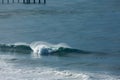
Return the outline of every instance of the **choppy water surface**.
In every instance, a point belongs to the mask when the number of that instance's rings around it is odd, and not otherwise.
[[[120,0],[70,0],[72,1],[64,0],[48,0],[46,5],[32,4],[28,5],[20,3],[21,4],[6,4],[0,5],[0,79],[3,80],[61,80],[120,80],[120,36],[119,38],[120,32],[120,22],[119,24],[120,18]]]

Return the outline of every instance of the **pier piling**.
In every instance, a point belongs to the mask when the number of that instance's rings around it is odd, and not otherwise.
[[[46,0],[44,0],[44,4],[46,4]]]
[[[36,1],[34,0],[33,2],[35,5]]]
[[[12,0],[12,3],[14,3],[14,0]]]
[[[7,4],[9,4],[9,0],[7,0]]]
[[[23,0],[23,4],[25,4],[25,0]]]
[[[18,0],[18,4],[20,1],[21,0]]]
[[[41,0],[39,0],[39,5],[41,2]]]
[[[4,4],[4,0],[2,0],[2,4]]]

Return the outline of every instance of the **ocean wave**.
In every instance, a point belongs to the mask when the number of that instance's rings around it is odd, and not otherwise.
[[[77,49],[74,49],[69,46],[68,45],[64,43],[54,44],[49,43],[40,41],[36,41],[38,42],[33,42],[29,44],[21,42],[12,44],[0,44],[0,51],[5,52],[9,52],[24,53],[29,53],[27,54],[31,53],[41,55],[65,55],[69,53],[89,53],[89,52]]]
[[[32,50],[29,45],[25,45],[21,44],[20,45],[10,44],[0,44],[0,51],[5,52],[11,52],[24,53],[28,53],[32,52]]]

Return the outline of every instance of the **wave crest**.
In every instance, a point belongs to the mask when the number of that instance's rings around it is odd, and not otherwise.
[[[37,54],[45,55],[52,54],[52,53],[57,51],[61,48],[69,48],[71,47],[64,43],[54,44],[52,44],[45,42],[38,41],[40,42],[34,42],[30,44],[30,46],[32,49],[34,53],[39,53]]]
[[[91,52],[82,51],[84,50],[75,49],[71,48],[71,47],[64,43],[54,44],[49,43],[40,41],[36,42],[34,42],[30,44],[24,43],[22,43],[18,42],[20,43],[8,44],[0,44],[0,51],[6,52],[10,52],[23,53],[33,53],[34,55],[38,54],[36,55],[61,55],[59,56],[64,55],[66,55],[72,53],[89,53]]]
[[[19,44],[0,44],[0,51],[5,52],[11,52],[24,53],[31,53],[32,51],[32,49],[28,46],[30,45],[27,45],[23,44],[25,45],[21,44],[17,45]]]

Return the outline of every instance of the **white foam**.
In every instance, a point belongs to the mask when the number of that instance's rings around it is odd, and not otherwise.
[[[30,45],[24,42],[18,42],[13,44],[17,46],[20,45],[24,45],[28,46]]]
[[[48,52],[51,52],[57,50],[61,47],[68,48],[70,48],[70,46],[68,46],[68,45],[64,43],[54,44],[46,43],[48,42],[36,41],[38,42],[34,42],[30,44],[30,46],[32,49],[34,54],[37,54],[35,53],[40,54],[41,54],[42,50],[44,49],[48,49]]]
[[[86,73],[74,72],[69,70],[69,71],[67,70],[61,71],[51,68],[46,67],[42,68],[44,67],[40,67],[28,68],[30,67],[26,68],[20,68],[10,67],[6,68],[0,69],[0,79],[3,80],[120,80],[112,76],[110,76],[106,74],[91,74],[93,75]]]
[[[15,63],[8,63],[6,62],[2,59],[0,59],[0,80],[120,80],[120,79],[119,79],[116,77],[111,75],[105,74],[94,73],[86,72],[80,72],[82,71],[77,72],[69,70],[63,70],[61,71],[57,69],[48,67],[40,66],[42,67],[21,67],[12,65]]]

